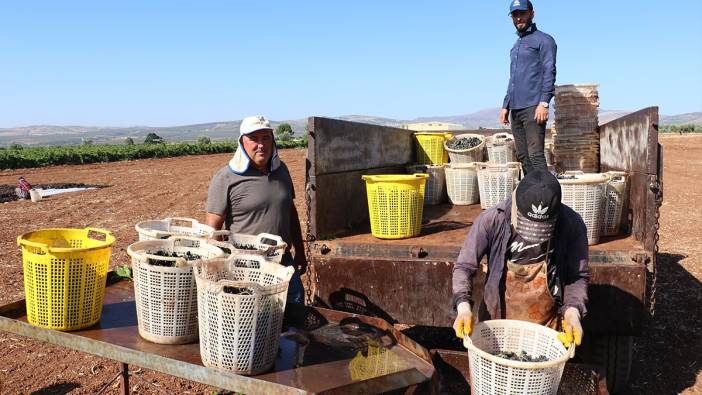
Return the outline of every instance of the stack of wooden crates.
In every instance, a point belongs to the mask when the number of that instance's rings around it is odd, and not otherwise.
[[[555,165],[558,171],[579,170],[590,173],[599,171],[599,142],[598,119],[599,100],[598,85],[594,84],[556,85],[555,108],[555,123],[553,132]]]

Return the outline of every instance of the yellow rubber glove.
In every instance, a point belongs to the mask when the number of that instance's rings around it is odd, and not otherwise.
[[[454,331],[455,329],[456,336],[462,339],[466,336],[470,336],[472,333],[473,325],[471,308],[469,302],[461,302],[457,307],[457,316],[455,320],[453,326]]]
[[[580,313],[575,307],[569,307],[565,312],[563,317],[562,324],[563,332],[559,333],[558,338],[566,348],[570,348],[573,343],[578,347],[581,343],[583,334],[583,330],[580,321]]]

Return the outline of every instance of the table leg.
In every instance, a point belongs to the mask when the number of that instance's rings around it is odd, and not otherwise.
[[[129,387],[129,373],[128,364],[126,363],[121,363],[120,382],[120,394],[123,395],[129,395],[130,390]]]

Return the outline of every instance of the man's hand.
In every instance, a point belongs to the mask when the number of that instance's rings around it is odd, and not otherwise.
[[[546,108],[540,105],[539,104],[536,108],[535,114],[535,118],[534,118],[538,124],[542,124],[547,122],[549,114],[549,112],[548,108]]]
[[[457,307],[457,316],[453,325],[453,329],[455,330],[456,336],[462,339],[466,336],[470,336],[472,332],[473,326],[472,315],[470,304],[467,302],[461,302]]]
[[[564,332],[559,333],[558,338],[566,348],[570,348],[573,343],[578,347],[581,343],[583,334],[583,330],[580,321],[580,313],[575,307],[568,307],[565,312],[562,323],[563,330]]]
[[[509,123],[509,110],[507,109],[502,109],[500,115],[499,122],[504,125],[508,125]]]

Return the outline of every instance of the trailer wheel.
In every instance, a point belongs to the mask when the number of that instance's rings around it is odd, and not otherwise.
[[[618,393],[625,389],[629,379],[632,361],[633,337],[629,336],[614,336],[600,335],[587,338],[587,342],[583,342],[583,346],[581,352],[581,356],[584,362],[601,367],[606,375],[608,390],[612,393]]]

